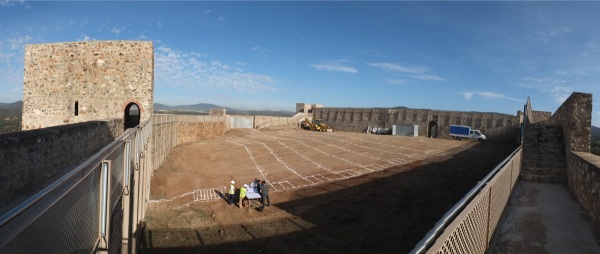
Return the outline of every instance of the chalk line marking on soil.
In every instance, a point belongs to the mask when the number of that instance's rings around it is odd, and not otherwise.
[[[225,192],[226,193],[227,189],[224,185],[223,187],[210,189],[198,189],[193,191],[193,196],[192,200],[195,202],[202,201],[206,201],[215,200],[224,197]]]
[[[281,144],[281,145],[288,149],[307,161],[308,161],[317,166],[317,168],[323,169],[331,173],[336,173],[332,171],[332,170],[326,167],[302,154],[297,151],[293,148],[287,145],[280,141],[277,142]]]
[[[339,146],[326,143],[322,141],[318,141],[328,145],[332,146],[341,150],[346,151],[367,157],[370,159],[372,158],[380,160],[384,165],[378,164],[373,164],[361,167],[372,172],[376,171],[380,171],[392,166],[397,166],[406,164],[408,161],[401,158],[387,159],[383,159],[373,156],[365,155],[359,152],[353,151],[339,147]],[[377,151],[385,152],[386,156],[389,151],[377,149],[353,143],[338,139],[330,138],[337,141],[341,141],[355,146],[369,149]],[[307,160],[312,162],[312,161],[294,150],[294,149],[284,144],[280,141],[277,141],[284,146]],[[280,138],[300,142],[294,139],[284,138],[280,136]],[[391,152],[391,153],[401,155],[405,155],[398,152]],[[318,166],[321,164],[314,163]],[[325,169],[331,172],[331,170],[324,168]],[[392,164],[390,165],[385,165],[386,164]],[[311,138],[313,140],[317,139]]]
[[[286,163],[268,146],[264,143],[261,144],[274,156],[274,157],[290,171],[294,174],[307,181],[311,183],[312,184],[314,184],[315,183],[309,180],[304,176],[300,174]]]
[[[371,147],[361,144],[354,143],[349,141],[338,138],[331,137],[327,135],[325,135],[322,137],[334,140],[339,142],[343,142],[348,144],[362,148],[376,151],[385,153],[386,154],[391,153],[389,154],[394,154],[406,157],[413,158],[413,156],[404,152],[404,153],[381,149]],[[408,149],[403,147],[399,146],[391,146],[395,148]],[[381,142],[376,144],[381,145]],[[412,150],[414,149],[410,149],[408,150]]]
[[[256,144],[262,145],[273,157],[289,171],[306,181],[310,182],[310,186],[311,185],[315,183],[313,182],[308,179],[303,175],[299,173],[291,166],[287,163],[269,146],[265,143],[261,142],[253,142]],[[245,144],[244,146],[250,155],[251,155],[252,159],[255,163],[260,169],[260,171],[264,179],[267,179],[264,174],[261,167],[258,164],[254,159],[254,155],[253,157],[250,152],[248,147]],[[241,140],[244,142],[252,142],[250,141],[242,138],[238,138],[235,140]],[[250,144],[252,143],[248,143],[246,144]]]
[[[249,156],[255,165],[257,170],[258,170],[262,177],[266,182],[269,182],[261,166],[256,162],[255,158],[250,151],[246,144],[239,143],[232,141],[228,139],[227,141],[235,144],[243,146],[247,152]]]
[[[248,155],[255,165],[256,169],[262,176],[272,187],[272,191],[276,192],[320,184],[321,183],[350,178],[362,175],[368,173],[383,170],[390,167],[390,165],[382,165],[382,163],[377,163],[366,165],[359,164],[348,159],[328,153],[320,149],[298,140],[279,135],[277,139],[263,134],[254,135],[248,135],[252,140],[237,137],[235,138],[227,138],[226,141],[244,147]],[[261,165],[257,162],[251,150],[248,146],[253,144],[262,145],[282,164],[291,172],[310,183],[310,184],[295,186],[287,180],[272,182],[268,180]],[[316,174],[305,176],[299,173],[289,165],[269,146],[263,142],[265,140],[275,142],[289,150],[303,159],[311,163],[324,172],[327,172],[329,177],[320,174]],[[226,186],[216,188],[200,189],[194,190],[169,199],[150,200],[151,203],[171,202],[191,195],[191,201],[172,209],[179,209],[188,206],[193,202],[206,202],[220,200],[226,192]],[[348,169],[341,171],[335,171],[325,166],[303,154],[286,143],[295,142],[304,147],[310,147],[312,151],[337,159],[365,170],[353,169]],[[395,158],[386,160],[372,156],[365,155],[356,151],[350,150],[309,137],[309,139],[331,146],[338,149],[384,162],[383,164],[401,165],[414,160],[409,160],[401,158]],[[399,154],[412,159],[417,159],[428,154],[452,154],[442,150],[426,151],[423,155],[423,151],[415,156],[397,152],[390,152],[385,150],[373,148],[336,138],[328,137],[327,138],[346,143],[359,147],[389,153]],[[416,149],[365,140],[353,137],[347,137],[367,143],[371,143],[391,147],[412,150]],[[459,144],[446,147],[452,147],[461,146]]]
[[[348,177],[341,175],[334,171],[320,164],[304,155],[300,153],[295,149],[287,145],[280,140],[274,140],[279,144],[293,152],[305,160],[310,162],[317,166],[317,168],[323,169],[329,173],[338,175],[339,177],[332,179],[324,177],[321,174],[319,178],[313,177],[316,175],[310,176],[305,176],[299,173],[290,166],[268,146],[266,144],[259,141],[253,141],[258,144],[262,144],[272,155],[290,171],[306,181],[311,182],[307,186],[318,184],[324,182],[323,178],[328,181],[344,179],[347,179]],[[251,141],[244,139],[239,138],[244,142],[249,145]],[[368,167],[356,164],[368,170],[370,170]],[[262,139],[264,138],[255,136],[253,138]],[[284,138],[286,140],[296,141],[296,140]],[[301,143],[305,146],[307,145]],[[344,162],[349,162],[348,160]],[[359,175],[363,173],[358,173]]]
[[[309,145],[301,141],[284,137],[279,137],[282,139],[291,141],[299,143],[301,146],[308,147],[324,155],[343,161],[347,163],[373,172],[365,166],[361,164],[352,161],[326,152],[316,147],[312,146]]]
[[[381,142],[377,142],[349,136],[346,138],[358,140],[365,143],[371,143],[375,144],[379,146],[382,145],[395,148],[399,148],[404,149],[411,150],[416,154],[422,153],[422,151],[417,149],[406,147],[399,145],[392,145]],[[413,155],[404,153],[403,156],[405,156],[417,159],[421,157],[423,156],[421,155],[422,156],[413,157]],[[331,135],[338,136],[342,136],[338,134],[333,134]]]
[[[331,144],[328,143],[314,138],[310,138],[310,139],[323,144],[336,148],[340,150],[345,151],[356,154],[357,155],[362,156],[367,158],[372,159],[378,160],[383,162],[387,162],[387,161],[381,158],[371,155],[364,154],[356,151],[347,149],[337,145]],[[368,169],[368,167],[364,167],[367,169]]]

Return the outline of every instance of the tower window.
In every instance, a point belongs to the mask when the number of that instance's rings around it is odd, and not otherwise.
[[[77,116],[78,116],[78,105],[79,107],[78,101],[75,101],[74,110],[74,115]]]

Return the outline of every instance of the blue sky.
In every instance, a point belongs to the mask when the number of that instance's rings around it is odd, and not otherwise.
[[[0,0],[0,102],[13,102],[22,99],[24,44],[95,40],[138,40],[153,41],[155,50],[155,102],[171,105],[210,103],[240,109],[260,109],[293,111],[297,102],[316,103],[331,107],[392,107],[399,106],[445,110],[495,112],[516,115],[530,96],[535,110],[554,112],[573,91],[600,94],[600,2],[297,2],[213,2],[191,1],[174,2],[134,1],[128,2],[12,1]],[[593,108],[593,125],[600,126],[600,108],[596,102]]]

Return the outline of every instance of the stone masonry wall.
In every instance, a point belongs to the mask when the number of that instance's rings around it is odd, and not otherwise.
[[[203,139],[224,135],[229,128],[230,124],[227,117],[223,116],[201,116],[183,115],[179,115],[177,119],[178,124],[177,129],[177,145],[197,141]]]
[[[204,139],[219,136],[223,136],[228,129],[228,124],[225,122],[179,122],[177,132],[177,143],[178,145],[186,143],[193,142]]]
[[[255,122],[253,128],[261,130],[264,129],[280,129],[299,128],[299,122],[306,117],[301,113],[291,117],[285,117],[263,116],[255,116]]]
[[[97,121],[59,126],[37,130],[18,132],[0,135],[0,207],[4,207],[7,203],[34,193],[49,184],[49,182],[63,175],[83,160],[110,143],[123,133],[123,119],[117,119],[105,121]]]
[[[152,154],[154,169],[158,169],[162,163],[166,158],[171,150],[178,145],[218,136],[223,136],[230,126],[227,117],[221,116],[176,115],[153,115],[153,131],[152,135],[153,139]]]
[[[600,156],[584,152],[572,152],[568,165],[568,173],[569,185],[577,198],[592,220],[595,226],[596,232],[600,232],[600,161]]]
[[[550,183],[567,183],[567,176],[565,150],[563,127],[541,122],[528,125],[526,131],[523,144],[523,153],[520,177],[525,180],[532,181]]]
[[[365,132],[369,126],[390,128],[394,125],[419,125],[419,136],[431,136],[435,134],[432,126],[437,126],[437,137],[444,138],[449,138],[449,131],[450,125],[466,125],[479,130],[490,140],[495,140],[516,142],[518,139],[520,124],[520,119],[518,115],[514,116],[496,113],[464,112],[411,109],[360,108],[317,108],[313,110],[314,118],[322,119],[336,130],[358,132]]]
[[[592,105],[592,95],[583,93],[573,93],[559,108],[552,116],[549,121],[553,124],[558,125],[563,127],[566,148],[568,149],[567,158],[572,150],[573,153],[574,151],[590,152],[591,133]]]
[[[139,107],[141,114],[140,123],[150,119],[153,109],[153,73],[154,65],[153,46],[152,42],[134,41],[90,41],[82,42],[25,45],[23,112],[22,130],[28,130],[73,123],[105,119],[124,118],[126,108],[130,103],[134,103]]]
[[[598,197],[600,185],[599,167],[600,157],[590,153],[591,135],[592,101],[592,95],[588,94],[575,92],[566,100],[552,116],[549,120],[549,123],[562,127],[564,135],[564,143],[567,166],[566,170],[568,185],[593,221],[596,229],[600,232],[600,202]]]
[[[167,157],[171,149],[177,145],[177,131],[179,124],[177,121],[178,117],[177,115],[153,115],[152,120],[153,125],[152,142],[153,142],[152,149],[153,170],[159,168],[162,163]]]

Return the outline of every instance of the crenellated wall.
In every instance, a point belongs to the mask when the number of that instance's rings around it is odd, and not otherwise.
[[[10,133],[0,135],[0,207],[16,198],[34,193],[54,179],[65,174],[67,170],[111,142],[117,137],[123,133],[123,119],[118,119],[103,121],[93,121],[34,130]]]
[[[358,132],[365,132],[369,126],[382,127],[390,128],[394,125],[419,125],[419,136],[449,138],[449,129],[451,125],[466,125],[479,130],[491,140],[511,141],[512,142],[517,140],[520,126],[520,120],[519,113],[515,116],[505,114],[493,113],[469,112],[444,111],[420,109],[398,109],[376,108],[325,108],[313,108],[313,117],[316,119],[322,119],[335,130]]]

